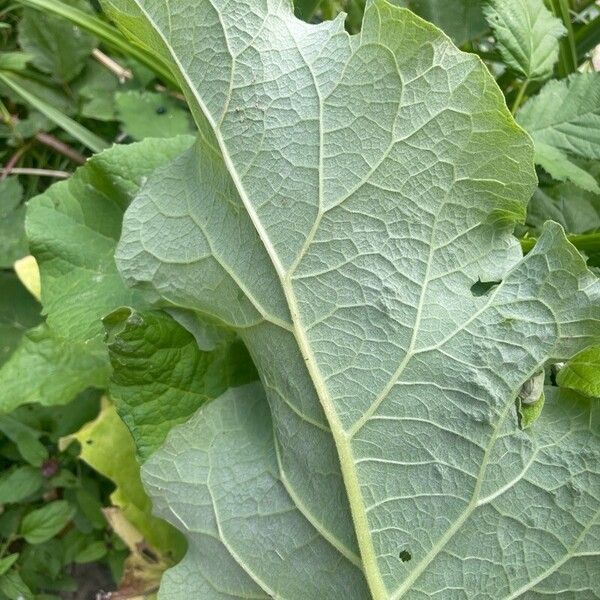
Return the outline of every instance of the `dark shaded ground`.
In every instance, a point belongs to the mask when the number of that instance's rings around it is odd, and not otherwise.
[[[64,593],[60,596],[64,600],[101,600],[108,599],[110,596],[102,594],[115,589],[110,572],[105,566],[93,563],[90,564],[76,565],[72,569],[71,574],[78,583],[78,587],[77,591]]]

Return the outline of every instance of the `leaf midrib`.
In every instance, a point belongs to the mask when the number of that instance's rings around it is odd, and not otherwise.
[[[376,556],[366,516],[366,509],[354,465],[354,459],[351,447],[343,432],[343,428],[334,409],[333,403],[302,327],[298,307],[298,303],[283,266],[268,235],[251,203],[231,158],[218,126],[163,33],[138,0],[134,0],[139,9],[162,40],[186,85],[214,133],[225,164],[237,191],[276,271],[290,310],[294,334],[313,384],[329,423],[340,460],[342,475],[345,482],[366,576],[375,600],[386,600],[387,592],[377,565]],[[219,17],[230,56],[233,58],[219,11],[214,9]]]
[[[355,466],[356,461],[350,444],[351,438],[345,432],[315,357],[303,326],[297,298],[291,283],[293,272],[300,259],[296,258],[293,269],[286,271],[269,236],[252,204],[230,155],[220,129],[161,30],[140,4],[140,0],[134,0],[138,7],[163,41],[188,89],[213,132],[225,165],[239,196],[276,272],[291,314],[292,330],[316,393],[329,423],[338,454],[363,562],[364,570],[374,600],[400,600],[405,594],[478,506],[480,493],[491,451],[499,434],[500,426],[512,408],[512,402],[508,402],[490,439],[488,447],[471,500],[462,514],[438,541],[427,555],[402,583],[389,595],[381,575],[366,514],[366,508],[362,495]],[[221,22],[224,37],[230,57],[236,59],[230,48],[220,12],[212,5]],[[320,163],[322,167],[322,118],[320,122]],[[319,171],[319,200],[322,193],[322,168]],[[310,235],[303,249],[309,247]],[[315,81],[315,91],[319,92]],[[314,224],[311,233],[317,228]],[[324,103],[320,102],[320,111]]]

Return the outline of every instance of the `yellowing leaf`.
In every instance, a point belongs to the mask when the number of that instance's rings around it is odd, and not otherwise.
[[[149,546],[161,552],[166,560],[174,561],[180,558],[185,547],[185,543],[178,532],[165,522],[152,516],[152,505],[143,488],[140,476],[140,467],[136,459],[136,450],[131,435],[111,404],[106,401],[97,419],[87,424],[78,432],[65,441],[76,439],[81,445],[81,458],[97,471],[114,482],[116,487],[111,497],[112,504],[122,509],[124,517],[141,532]]]

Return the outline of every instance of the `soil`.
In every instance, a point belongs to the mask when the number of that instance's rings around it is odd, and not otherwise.
[[[89,564],[76,565],[71,569],[71,574],[78,583],[78,589],[74,592],[66,592],[61,595],[62,600],[103,600],[109,597],[105,594],[115,589],[110,572],[107,567],[94,563]]]

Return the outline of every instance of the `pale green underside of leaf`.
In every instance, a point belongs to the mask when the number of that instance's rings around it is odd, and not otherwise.
[[[232,390],[196,415],[190,422],[173,430],[162,450],[146,463],[143,473],[159,514],[178,527],[188,531],[190,548],[183,562],[163,576],[162,597],[174,600],[193,598],[230,599],[247,598],[368,598],[367,592],[356,581],[343,563],[332,573],[328,562],[311,562],[320,542],[310,537],[311,526],[304,521],[282,487],[272,455],[272,432],[268,410],[259,385]],[[600,483],[597,452],[600,405],[572,393],[547,387],[544,412],[529,433],[520,433],[525,454],[518,457],[514,479],[494,496],[484,497],[439,559],[431,578],[446,584],[441,598],[465,598],[463,575],[470,567],[481,597],[497,600],[501,598],[541,599],[549,597],[598,598],[600,586],[596,576],[600,527],[597,502],[589,493]],[[549,560],[555,553],[562,558],[527,585],[506,592],[517,570],[505,560],[529,544],[535,553],[536,537],[546,545],[536,551]],[[481,565],[485,559],[498,562],[498,579],[483,584]],[[406,597],[429,598],[426,591],[418,588]],[[532,510],[536,506],[552,512],[556,518],[549,522],[543,512]],[[296,571],[281,577],[281,568],[294,563]],[[593,504],[577,501],[583,496]]]
[[[485,5],[484,13],[495,34],[499,50],[507,65],[529,80],[546,79],[551,76],[558,57],[559,47],[558,40],[566,34],[566,30],[561,21],[552,15],[545,5],[543,0],[489,0]]]
[[[320,598],[327,600],[368,597],[368,590],[355,556],[344,557],[307,521],[288,493],[279,473],[269,409],[260,383],[232,390],[207,407],[186,424],[175,429],[166,446],[145,464],[143,473],[159,514],[187,533],[191,548],[183,563],[169,575],[160,594],[168,599],[233,597],[268,598]],[[175,583],[183,572],[193,587],[181,587]],[[187,473],[183,479],[177,474]]]
[[[548,82],[537,96],[530,99],[517,114],[517,120],[531,135],[536,146],[536,161],[558,180],[570,180],[586,190],[600,192],[597,182],[584,170],[569,159],[569,155],[586,159],[600,159],[600,73],[577,73],[564,80],[556,80]]]
[[[211,591],[192,579],[187,561],[161,595],[170,600],[205,593],[207,598],[273,595],[281,599],[364,598],[358,555],[373,598],[513,599],[546,588],[572,590],[577,583],[555,583],[554,573],[588,572],[597,551],[598,498],[568,487],[580,474],[574,440],[560,466],[534,468],[532,437],[519,428],[515,398],[522,384],[551,359],[571,356],[600,337],[599,283],[556,224],[547,225],[535,249],[524,259],[513,233],[535,186],[531,140],[512,121],[502,96],[483,64],[474,56],[460,53],[438,29],[381,0],[369,3],[360,37],[348,38],[340,20],[315,26],[300,23],[284,1],[207,1],[110,0],[108,10],[128,35],[155,49],[174,66],[202,134],[196,147],[150,177],[126,215],[117,261],[125,278],[159,300],[215,318],[239,331],[257,365],[270,407],[274,436],[263,439],[251,478],[236,472],[240,459],[211,470],[217,496],[207,498],[205,450],[184,461],[167,486],[152,485],[164,512],[176,513],[191,542],[190,559],[199,570],[212,555],[222,570]],[[206,426],[219,428],[217,462],[238,455],[237,441],[271,428],[240,418],[236,399]],[[284,514],[300,523],[296,529],[272,520],[275,487]],[[478,281],[503,281],[489,295],[473,295],[470,288]],[[216,523],[201,520],[216,508],[227,531],[214,542]],[[599,473],[600,452],[586,445],[590,473]],[[303,539],[312,550],[299,561],[288,559]],[[559,478],[569,506],[551,493]],[[170,443],[190,447],[180,428]],[[319,576],[337,560],[339,575]],[[210,512],[197,512],[193,489]],[[268,557],[269,568],[253,563],[255,555]],[[231,530],[247,515],[251,524]],[[586,556],[570,560],[584,544]],[[169,460],[168,449],[152,461]]]

